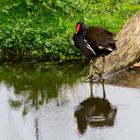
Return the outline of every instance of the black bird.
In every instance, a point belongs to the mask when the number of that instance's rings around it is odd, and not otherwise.
[[[85,24],[83,22],[79,22],[77,23],[76,24],[76,33],[74,33],[73,38],[74,43],[76,47],[78,47],[87,58],[91,60],[90,63],[90,70],[88,78],[90,77],[91,79],[93,76],[93,62],[95,63],[98,57],[103,57],[103,67],[101,72],[101,76],[104,71],[105,60],[105,56],[109,54],[113,51],[116,50],[116,46],[115,41],[113,38],[113,33],[102,27],[96,26],[89,27],[87,28]]]

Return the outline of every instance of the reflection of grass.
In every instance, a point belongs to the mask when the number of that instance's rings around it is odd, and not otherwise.
[[[22,112],[22,115],[26,115],[28,112],[28,108],[25,106]]]
[[[10,100],[10,105],[15,108],[19,108],[23,103],[24,105],[23,115],[27,113],[30,106],[34,106],[37,110],[39,106],[40,106],[49,101],[48,100],[48,99],[55,98],[57,97],[59,90],[60,89],[62,85],[66,84],[70,86],[73,86],[76,81],[83,75],[83,68],[82,64],[78,63],[73,63],[69,64],[63,64],[57,65],[59,64],[53,65],[44,64],[24,65],[14,65],[16,66],[10,65],[6,65],[1,67],[0,72],[1,78],[0,76],[0,81],[4,81],[5,82],[7,86],[14,87],[15,92],[15,96],[20,97],[20,101],[18,100]]]
[[[10,102],[10,106],[14,108],[18,108],[21,107],[21,102],[17,100],[14,100],[10,99],[9,102]]]

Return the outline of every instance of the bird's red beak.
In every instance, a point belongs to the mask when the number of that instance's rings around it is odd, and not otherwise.
[[[76,24],[76,33],[79,32],[80,28],[80,24]]]

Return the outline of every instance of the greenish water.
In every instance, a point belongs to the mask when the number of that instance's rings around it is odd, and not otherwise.
[[[96,140],[126,140],[139,140],[140,134],[139,132],[140,128],[139,122],[140,114],[140,69],[126,71],[111,77],[107,77],[106,83],[98,83],[92,84],[88,82],[84,82],[81,80],[86,74],[87,69],[86,64],[77,62],[75,63],[63,64],[61,63],[53,65],[48,63],[40,64],[4,64],[0,66],[0,125],[0,140],[92,140],[93,138]]]
[[[24,106],[29,106],[29,104],[34,107],[37,108],[41,105],[42,105],[50,99],[55,98],[57,98],[59,92],[64,85],[72,87],[78,80],[83,74],[83,65],[80,65],[75,63],[71,64],[72,63],[66,64],[51,64],[45,63],[43,64],[6,64],[0,67],[0,79],[1,83],[3,83],[9,88],[14,88],[14,92],[15,96],[24,96],[24,98],[20,100],[14,100],[10,99],[10,102],[11,106],[16,107],[21,106],[21,104],[24,104]]]

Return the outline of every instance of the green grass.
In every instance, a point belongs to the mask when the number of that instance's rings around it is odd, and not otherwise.
[[[75,31],[75,23],[80,20],[83,20],[88,26],[93,25],[97,25],[102,26],[108,29],[117,34],[121,29],[127,20],[133,15],[140,9],[140,2],[137,0],[116,0],[114,3],[114,0],[85,0],[76,0],[78,1],[70,0],[66,0],[62,1],[58,0],[1,0],[0,5],[0,54],[1,59],[19,60],[33,59],[42,60],[64,60],[79,59],[83,58],[79,50],[73,47],[72,36]]]

